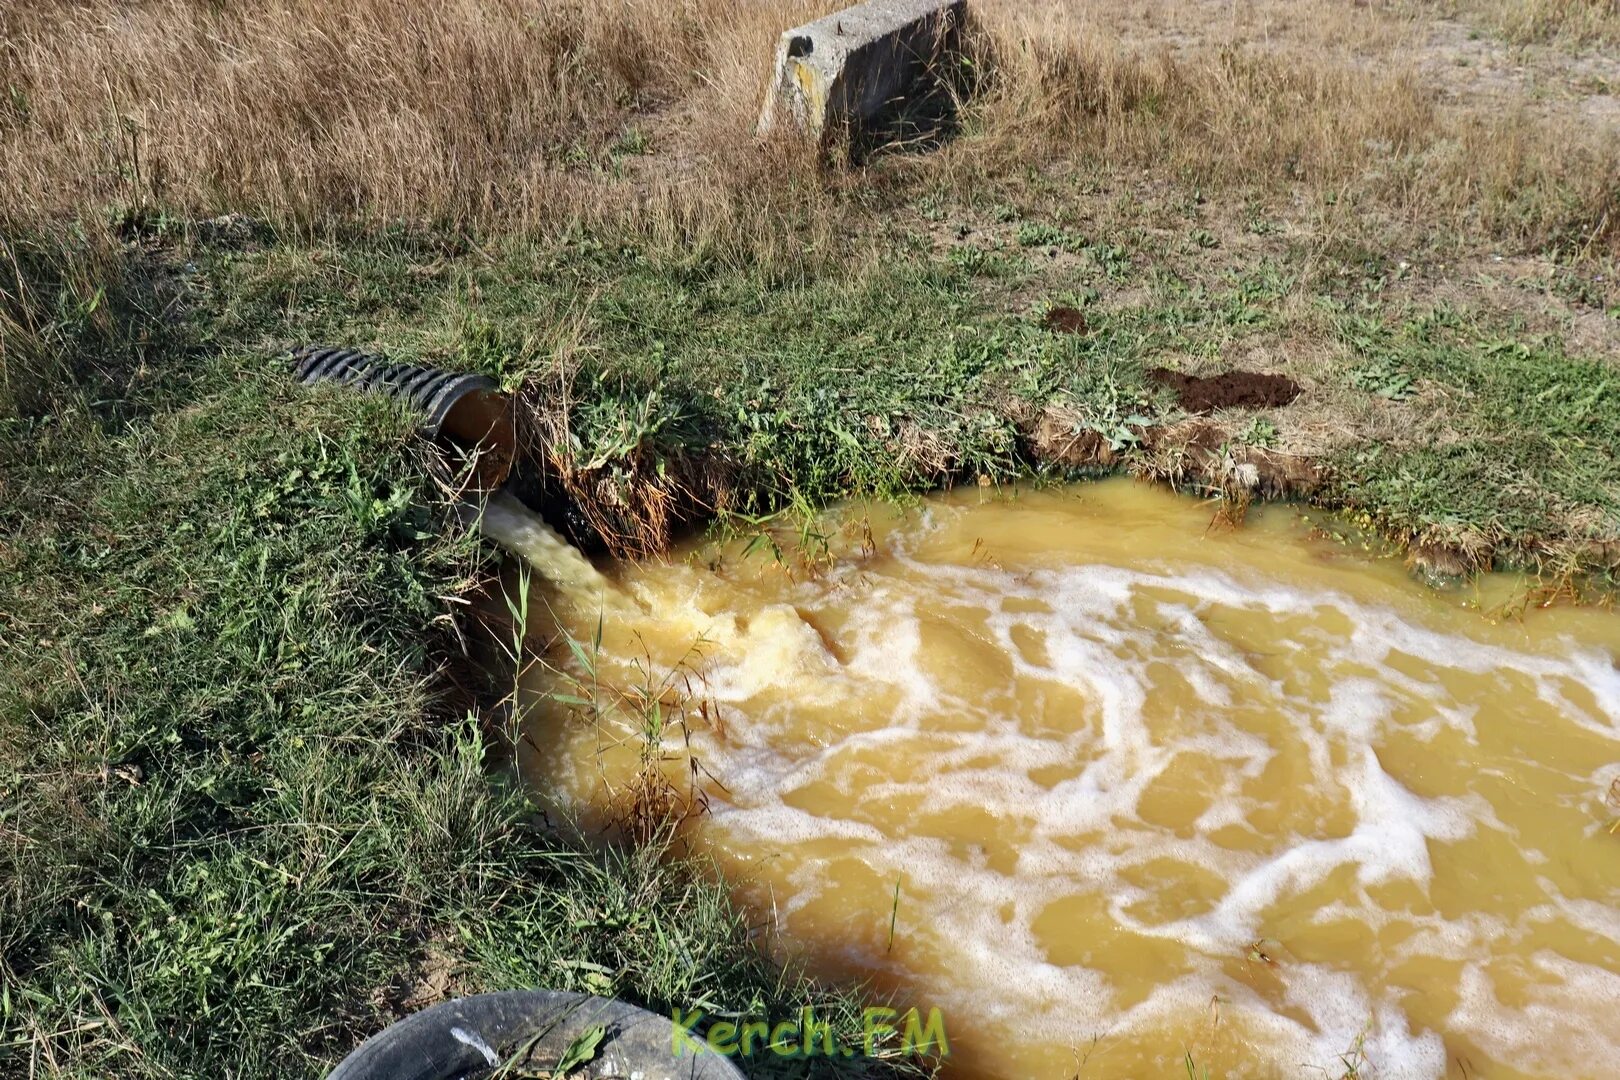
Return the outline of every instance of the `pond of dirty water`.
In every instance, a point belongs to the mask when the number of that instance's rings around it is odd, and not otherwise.
[[[851,504],[826,515],[813,534],[694,543],[665,561],[607,567],[600,581],[571,564],[565,589],[537,589],[530,616],[537,636],[571,633],[581,655],[560,644],[526,675],[524,777],[589,821],[632,789],[650,716],[665,724],[663,769],[677,790],[698,782],[710,809],[688,825],[687,840],[716,859],[741,902],[820,975],[870,978],[908,1002],[941,1008],[950,1040],[949,1077],[1187,1077],[1189,1058],[1199,1076],[1596,1077],[1620,1063],[1620,845],[1608,792],[1620,777],[1620,615],[1587,607],[1496,613],[1515,583],[1496,577],[1447,593],[1413,581],[1399,565],[1314,536],[1295,509],[1257,508],[1241,530],[1212,529],[1209,505],[1122,479],[1061,489],[946,493],[907,508]]]

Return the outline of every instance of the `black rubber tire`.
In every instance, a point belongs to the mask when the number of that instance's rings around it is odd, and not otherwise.
[[[713,1052],[675,1054],[674,1027],[670,1019],[615,1000],[570,993],[536,990],[491,993],[458,999],[433,1006],[387,1028],[360,1045],[329,1074],[328,1080],[454,1080],[483,1074],[538,1035],[532,1058],[537,1061],[556,1061],[579,1034],[599,1024],[607,1029],[594,1060],[573,1074],[598,1080],[639,1075],[646,1080],[746,1080],[730,1059]]]

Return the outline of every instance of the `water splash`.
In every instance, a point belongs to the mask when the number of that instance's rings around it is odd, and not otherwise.
[[[568,601],[583,610],[593,610],[604,603],[622,599],[621,591],[590,562],[588,558],[513,495],[502,489],[490,497],[477,518],[477,525],[481,532],[530,565]]]

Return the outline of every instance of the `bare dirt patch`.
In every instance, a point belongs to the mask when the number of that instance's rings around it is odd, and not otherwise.
[[[1199,377],[1160,367],[1149,369],[1147,374],[1150,379],[1174,392],[1182,409],[1192,414],[1205,414],[1221,408],[1273,408],[1287,405],[1300,394],[1300,386],[1287,376],[1238,370],[1207,377]]]
[[[1454,20],[1443,19],[1430,23],[1412,50],[1412,59],[1446,104],[1475,109],[1521,110],[1559,122],[1588,124],[1613,129],[1620,126],[1620,60],[1602,50],[1573,52],[1548,45],[1515,45]]]
[[[1074,307],[1063,305],[1058,305],[1049,309],[1043,317],[1042,324],[1045,328],[1053,332],[1079,334],[1085,332],[1088,325],[1084,313]]]

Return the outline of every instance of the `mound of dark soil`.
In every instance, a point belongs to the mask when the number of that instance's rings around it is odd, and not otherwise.
[[[1151,369],[1146,373],[1151,380],[1174,391],[1182,409],[1194,414],[1204,414],[1220,408],[1262,408],[1286,405],[1298,396],[1300,388],[1294,381],[1282,375],[1241,371],[1232,371],[1209,377],[1198,377],[1160,367]]]
[[[1064,305],[1055,305],[1045,313],[1042,322],[1044,327],[1051,331],[1065,333],[1084,333],[1087,328],[1087,320],[1082,312],[1073,307]]]

